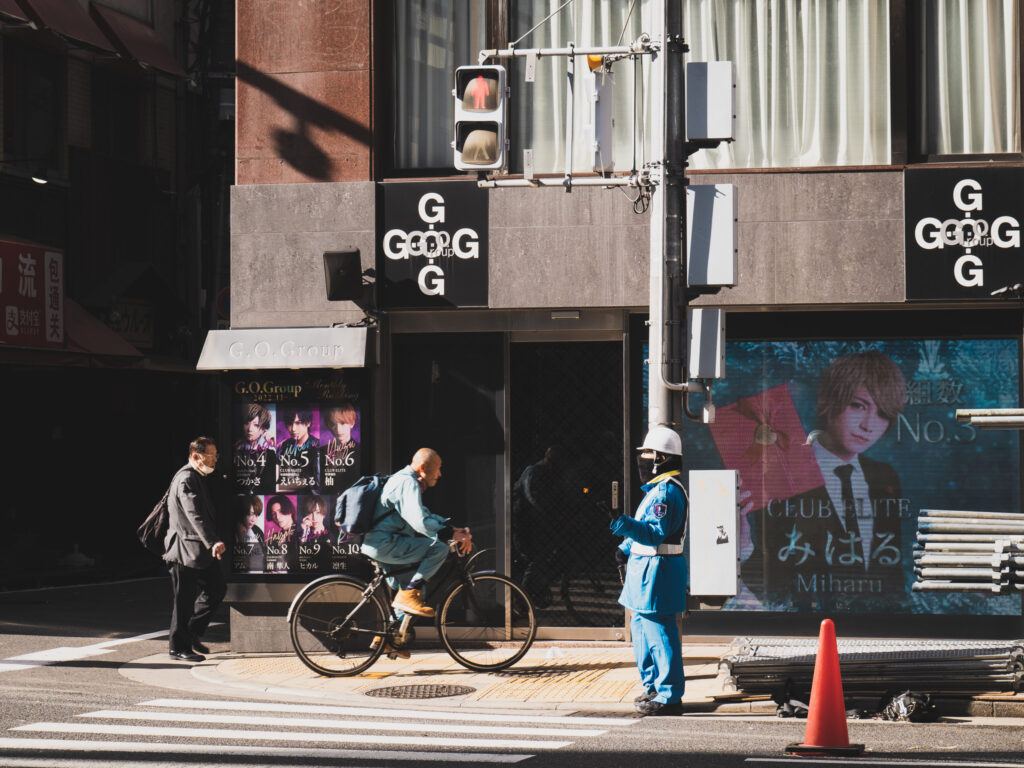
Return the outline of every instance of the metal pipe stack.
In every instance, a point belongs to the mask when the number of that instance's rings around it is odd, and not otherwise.
[[[993,641],[882,639],[839,639],[837,643],[844,691],[860,693],[883,693],[899,688],[931,693],[952,692],[986,692],[1024,689],[1024,640]],[[778,693],[787,689],[805,692],[810,691],[818,641],[812,638],[735,638],[727,655],[720,660],[719,675],[725,690],[736,690],[748,693]]]
[[[916,582],[912,585],[915,591],[940,591],[981,592],[998,595],[1024,592],[1024,513],[939,510],[921,510],[918,519],[918,529],[914,552]]]

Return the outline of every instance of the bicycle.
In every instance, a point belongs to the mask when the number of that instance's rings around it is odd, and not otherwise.
[[[357,675],[370,667],[388,648],[400,651],[410,648],[415,638],[412,615],[399,619],[391,605],[393,593],[385,578],[415,571],[416,565],[387,573],[373,559],[374,573],[369,582],[336,573],[312,581],[295,596],[287,615],[293,648],[304,665],[326,677]],[[438,637],[450,656],[458,663],[474,671],[503,670],[519,661],[531,647],[537,629],[534,606],[525,591],[509,577],[491,570],[473,571],[473,562],[488,550],[481,550],[469,557],[460,557],[452,545],[446,564],[447,573],[431,593],[442,596],[436,602],[435,624]]]

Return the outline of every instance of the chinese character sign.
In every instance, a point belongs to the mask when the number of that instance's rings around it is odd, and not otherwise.
[[[61,348],[65,346],[64,293],[64,274],[63,253],[28,244],[0,241],[0,310],[3,316],[3,326],[0,332],[0,344],[25,347]]]
[[[688,469],[733,469],[739,472],[741,591],[726,607],[739,610],[1020,615],[1020,596],[991,597],[980,601],[970,594],[913,593],[917,519],[922,509],[1020,512],[1020,448],[1016,431],[981,431],[955,420],[956,408],[1019,408],[1019,342],[1015,339],[919,339],[901,340],[728,342],[728,377],[714,389],[719,408],[715,424],[688,426],[685,437]]]

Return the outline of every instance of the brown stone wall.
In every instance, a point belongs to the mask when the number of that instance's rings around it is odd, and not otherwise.
[[[372,71],[371,0],[237,0],[236,183],[240,185],[330,181],[365,181],[373,179],[371,99]]]

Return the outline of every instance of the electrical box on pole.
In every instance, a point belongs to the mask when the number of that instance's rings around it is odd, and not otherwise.
[[[700,293],[702,288],[732,287],[737,283],[737,270],[735,226],[735,186],[731,184],[709,184],[705,185],[689,185],[686,190],[687,200],[687,285]]]
[[[587,60],[594,77],[591,98],[592,105],[591,114],[593,133],[593,170],[598,173],[611,173],[614,169],[613,139],[614,121],[614,76],[610,69],[602,64],[602,57],[590,56]]]
[[[689,339],[687,360],[688,366],[688,375],[690,379],[724,379],[726,375],[725,370],[725,310],[715,308],[689,308],[688,313]]]
[[[722,141],[731,141],[734,137],[734,107],[733,66],[731,61],[712,61],[708,62],[691,62],[686,64],[686,140],[693,142],[711,142],[711,147]]]
[[[689,534],[690,596],[696,600],[700,608],[720,608],[725,600],[738,594],[739,580],[739,549],[738,472],[734,470],[690,470],[689,475],[690,502],[689,513]]]
[[[506,71],[503,66],[495,65],[458,67],[455,74],[454,105],[454,165],[459,170],[480,171],[499,170],[505,167],[507,160],[506,131],[507,101]]]

